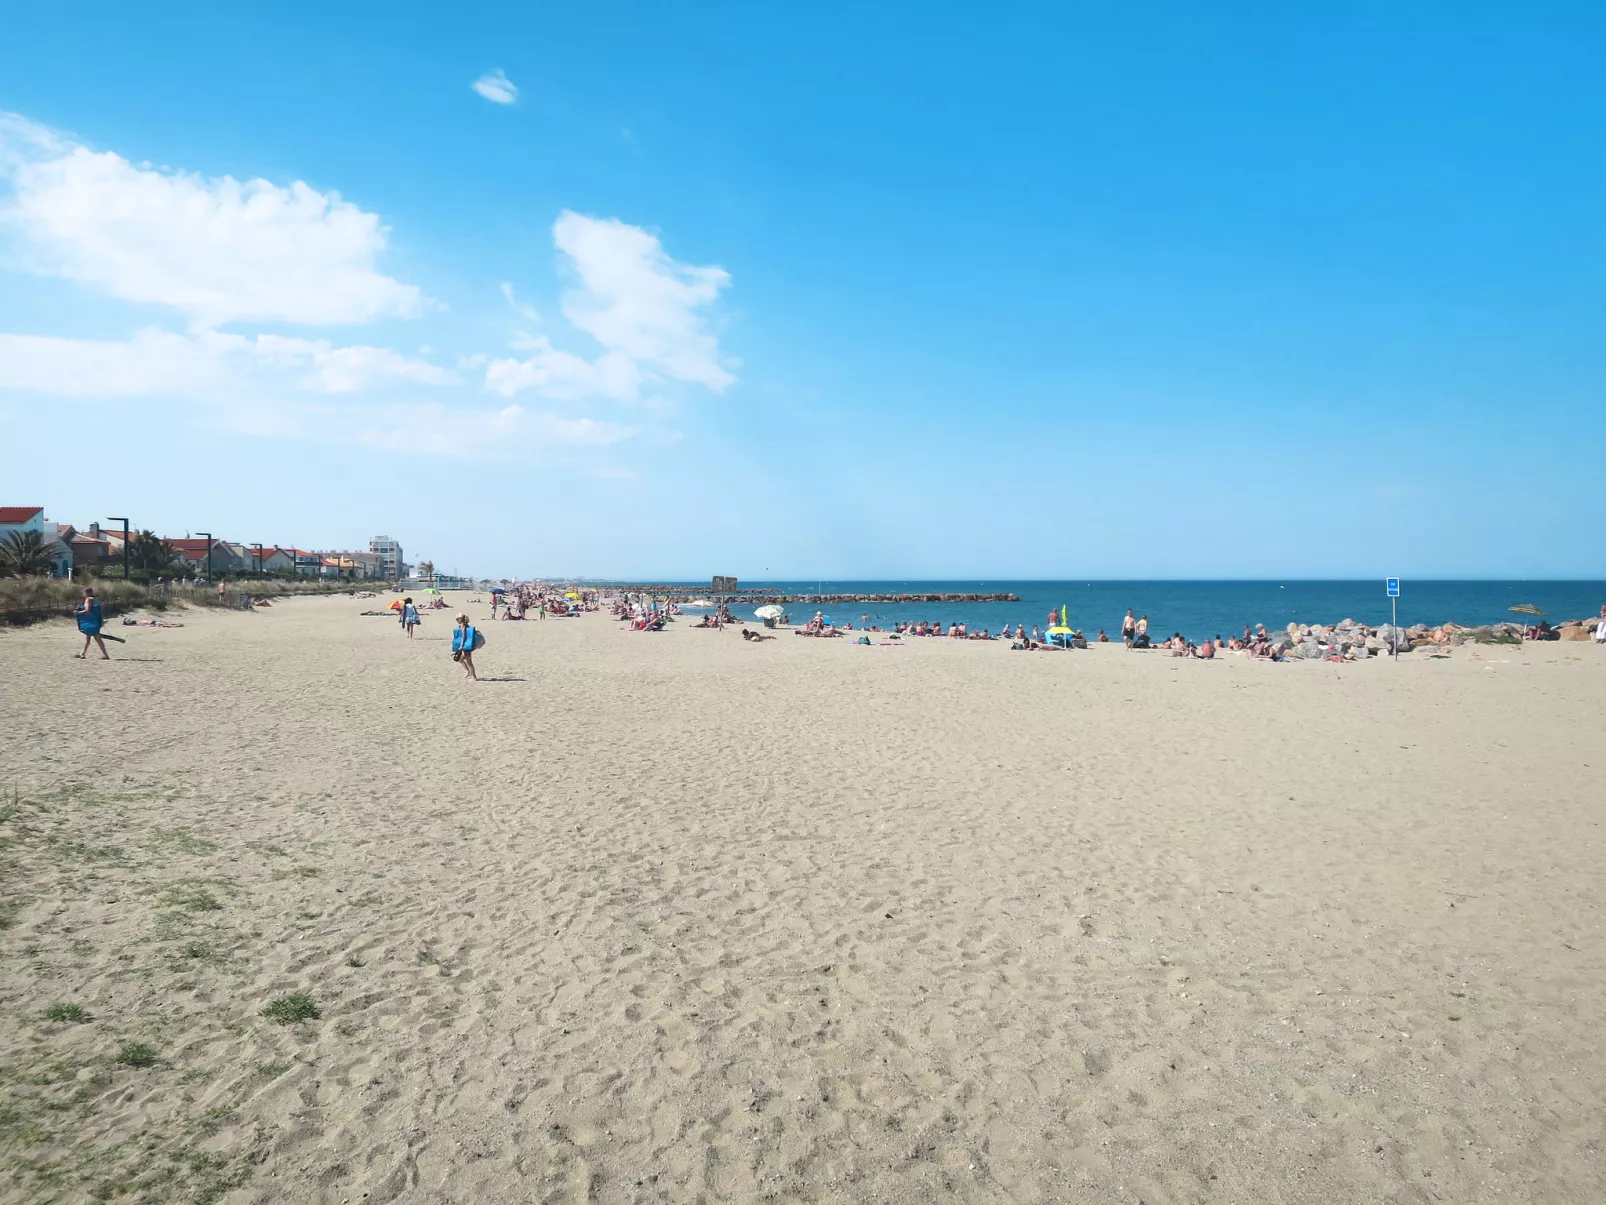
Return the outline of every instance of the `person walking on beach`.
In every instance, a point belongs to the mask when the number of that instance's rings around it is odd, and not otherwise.
[[[1122,637],[1125,644],[1130,648],[1136,631],[1136,620],[1131,609],[1127,609],[1121,628]]]
[[[477,681],[477,675],[472,659],[475,648],[483,644],[483,639],[475,628],[471,626],[467,615],[461,613],[456,616],[457,627],[454,631],[452,653],[453,659],[463,665],[467,679]]]
[[[85,658],[92,641],[99,647],[102,659],[110,659],[101,634],[103,623],[103,614],[100,602],[96,597],[93,587],[86,587],[82,601],[75,610],[77,625],[84,638],[83,648],[75,657],[79,659]]]
[[[413,639],[416,628],[421,620],[411,597],[406,597],[404,601],[401,616],[401,623],[409,640]]]

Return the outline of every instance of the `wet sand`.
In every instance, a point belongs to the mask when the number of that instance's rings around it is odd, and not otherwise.
[[[227,1202],[544,1201],[1595,1202],[1606,1198],[1606,956],[1600,890],[1606,791],[1606,650],[1591,645],[1493,646],[1354,665],[1187,662],[1110,645],[1061,655],[934,639],[886,648],[793,637],[748,646],[733,632],[628,633],[606,616],[488,625],[474,685],[449,660],[449,612],[428,615],[417,642],[339,597],[285,601],[259,614],[187,612],[180,630],[125,629],[113,663],[79,662],[66,624],[0,632],[0,766],[6,786],[0,940],[0,1200],[74,1202],[107,1185],[135,1185],[122,1199]],[[301,992],[319,1016],[280,1026],[260,1010]],[[88,1019],[45,1021],[45,1008],[78,1003]]]

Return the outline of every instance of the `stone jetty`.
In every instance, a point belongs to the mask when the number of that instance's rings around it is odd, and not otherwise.
[[[1538,629],[1511,621],[1473,627],[1449,622],[1437,625],[1416,624],[1408,628],[1385,624],[1372,629],[1350,618],[1333,625],[1289,623],[1284,631],[1272,634],[1270,643],[1275,654],[1291,658],[1322,659],[1337,655],[1352,660],[1382,654],[1410,652],[1414,648],[1438,648],[1477,644],[1519,644],[1525,639],[1590,640],[1589,620],[1572,620],[1552,629],[1548,625]]]

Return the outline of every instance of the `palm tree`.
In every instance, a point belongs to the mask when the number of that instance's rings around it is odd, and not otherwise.
[[[42,534],[36,531],[11,532],[0,544],[0,573],[13,576],[38,576],[50,574],[58,562],[59,550],[44,541]]]
[[[178,558],[178,553],[171,543],[157,536],[151,530],[142,530],[132,535],[129,545],[129,557],[131,568],[138,571],[147,579],[166,571]]]
[[[418,576],[421,578],[433,579],[435,572],[434,564],[432,560],[426,560],[419,562],[417,568]]]

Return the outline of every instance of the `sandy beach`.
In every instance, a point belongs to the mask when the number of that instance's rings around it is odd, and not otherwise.
[[[112,662],[78,661],[68,624],[0,631],[0,874],[0,1199],[9,1202],[696,1202],[1598,1202],[1606,1198],[1606,956],[1600,890],[1606,800],[1606,649],[1586,644],[1471,647],[1351,665],[1186,661],[1109,646],[1023,657],[1001,645],[927,639],[898,648],[690,629],[633,634],[605,615],[484,625],[479,684],[466,684],[446,653],[459,594],[410,641],[351,598],[285,600],[259,613],[183,612],[181,629],[124,629]],[[317,1013],[282,1025],[262,1010],[300,993]]]

